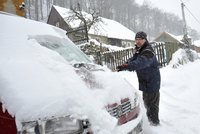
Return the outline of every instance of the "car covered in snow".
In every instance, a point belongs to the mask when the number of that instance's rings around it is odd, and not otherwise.
[[[103,133],[140,133],[142,125],[142,119],[141,108],[137,91],[130,83],[117,72],[113,72],[106,67],[95,64],[72,42],[68,38],[65,31],[53,26],[20,17],[3,14],[0,14],[0,31],[0,89],[1,115],[0,120],[5,124],[0,126],[0,133],[13,133],[14,130],[19,133],[34,134],[80,134]],[[17,126],[12,128],[13,122]],[[7,121],[11,119],[12,124]]]

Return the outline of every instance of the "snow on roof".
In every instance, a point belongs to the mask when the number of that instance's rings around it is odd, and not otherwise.
[[[195,42],[194,40],[194,45],[198,47],[200,47],[200,40],[196,40]]]
[[[181,43],[183,43],[182,40],[184,35],[179,35],[177,36],[172,34],[168,32],[162,32],[167,34],[176,40]],[[196,44],[200,44],[200,42],[196,42]],[[188,38],[190,38],[192,37],[188,35]]]
[[[81,22],[78,18],[74,18],[77,19],[72,21],[67,19],[68,17],[73,15],[73,14],[72,10],[57,6],[54,5],[53,7],[56,9],[61,16],[72,28],[76,28],[79,27],[79,26]],[[85,15],[86,15],[86,13],[82,13]]]
[[[164,32],[169,35],[173,38],[177,40],[178,42],[183,43],[181,40],[183,39],[183,35],[181,35],[177,36],[167,32]]]
[[[92,27],[89,31],[90,34],[101,35],[106,36],[110,38],[116,38],[121,39],[134,40],[135,38],[135,33],[124,26],[118,22],[116,22],[116,21],[104,18],[102,18],[102,22],[100,22],[97,24],[98,30],[99,31],[95,31],[94,27]]]
[[[101,36],[105,36],[111,38],[115,38],[129,40],[134,40],[135,36],[135,34],[134,32],[130,30],[126,27],[121,24],[120,23],[113,20],[108,19],[101,17],[100,17],[102,21],[99,22],[92,26],[89,31],[89,34],[99,35]],[[63,18],[67,21],[65,18],[66,18],[71,15],[72,15],[72,12],[68,9],[62,7],[56,6],[54,6],[54,7]],[[67,22],[71,25],[70,26],[74,28],[79,26],[81,22],[80,20],[75,20],[72,22],[73,21]],[[84,12],[83,13],[84,15],[89,18],[88,14]]]

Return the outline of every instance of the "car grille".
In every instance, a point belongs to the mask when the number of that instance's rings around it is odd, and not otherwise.
[[[135,105],[134,106],[136,105],[136,99],[134,99],[134,104],[131,104],[130,100],[129,99],[125,99],[121,101],[121,104],[113,103],[115,104],[109,105],[108,104],[107,110],[111,115],[117,118],[118,118],[123,115],[124,115],[132,110],[131,107],[131,105]]]

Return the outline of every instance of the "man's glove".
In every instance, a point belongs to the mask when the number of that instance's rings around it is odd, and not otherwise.
[[[128,64],[124,64],[117,66],[117,70],[118,72],[121,71],[129,69],[128,68]]]

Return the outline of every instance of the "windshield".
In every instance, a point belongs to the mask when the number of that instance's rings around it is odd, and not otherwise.
[[[61,38],[53,36],[42,35],[40,36],[29,37],[32,39],[35,39],[39,44],[45,47],[55,51],[59,53],[62,56],[68,61],[73,64],[76,63],[91,63],[91,60],[74,44],[70,41],[64,38]]]

